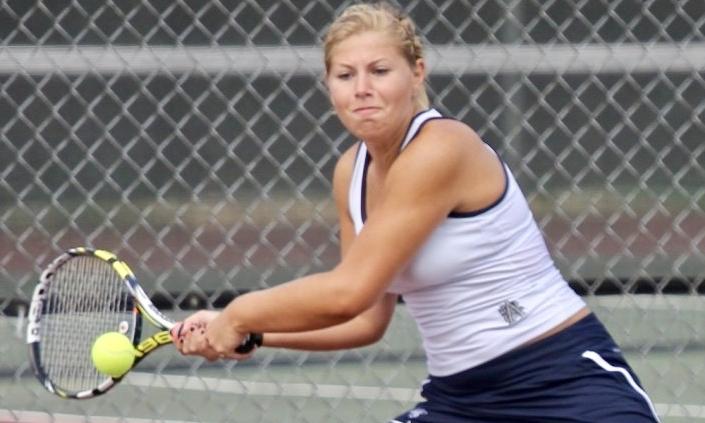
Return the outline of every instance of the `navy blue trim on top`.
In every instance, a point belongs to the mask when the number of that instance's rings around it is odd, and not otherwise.
[[[371,161],[371,157],[368,151],[367,151],[364,158],[363,171],[361,185],[361,218],[363,223],[365,222],[367,217],[366,210],[366,191],[368,169]]]
[[[436,116],[434,117],[430,117],[420,124],[415,133],[411,136],[407,145],[411,143],[416,137],[425,125],[429,122],[435,120],[444,120],[442,119],[451,120],[457,120],[452,118],[441,116]]]
[[[433,108],[430,107],[426,109],[417,113],[413,116],[409,123],[402,139],[402,145],[414,122],[419,116],[433,109]]]
[[[504,188],[502,194],[493,202],[489,205],[480,209],[466,212],[453,212],[449,213],[448,218],[461,218],[472,217],[477,216],[486,212],[490,210],[502,202],[503,199],[505,198],[508,191],[509,183],[509,176],[504,162],[498,155],[498,159],[502,168],[504,174],[505,180]]]

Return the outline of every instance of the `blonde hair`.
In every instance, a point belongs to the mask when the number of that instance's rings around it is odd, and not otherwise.
[[[400,10],[385,2],[352,5],[343,11],[330,26],[324,39],[324,61],[326,73],[330,71],[332,49],[338,44],[353,35],[368,31],[379,31],[387,34],[397,41],[402,55],[412,67],[416,66],[417,59],[423,59],[423,46],[420,38],[416,33],[415,25],[411,19]],[[416,106],[420,109],[425,109],[429,107],[429,100],[425,89],[423,86],[416,95]]]

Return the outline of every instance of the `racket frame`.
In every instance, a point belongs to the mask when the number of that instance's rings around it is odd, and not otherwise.
[[[118,261],[114,254],[101,250],[97,250],[81,247],[67,250],[56,258],[41,272],[38,284],[34,289],[28,315],[28,324],[26,334],[26,341],[29,347],[30,359],[34,372],[41,385],[50,392],[67,399],[83,399],[92,398],[108,391],[125,376],[115,377],[106,376],[105,380],[92,389],[73,391],[67,390],[59,386],[50,378],[41,361],[41,332],[43,311],[47,302],[49,289],[53,281],[54,274],[69,260],[82,256],[100,259],[108,263],[121,277],[133,300],[133,318],[134,332],[132,341],[136,352],[139,351],[142,323],[142,310],[149,309],[138,303],[141,299],[133,293],[141,292],[143,299],[148,298],[142,289],[137,284],[134,275],[126,264]],[[160,317],[155,318],[144,313],[152,322],[166,319],[159,311]],[[133,368],[147,353],[140,355],[136,353]],[[131,275],[132,284],[128,283],[125,274]],[[149,342],[154,336],[142,342]],[[154,350],[154,346],[147,351]]]
[[[29,347],[30,358],[35,374],[41,385],[51,392],[63,398],[84,399],[92,398],[105,393],[118,383],[129,371],[118,377],[107,376],[104,381],[92,389],[74,392],[66,390],[58,386],[50,379],[41,362],[41,329],[43,312],[47,299],[47,293],[52,281],[54,273],[68,261],[76,257],[85,256],[97,258],[110,264],[113,269],[122,279],[133,301],[134,335],[132,340],[135,351],[135,359],[131,368],[135,367],[144,357],[154,350],[164,345],[172,343],[169,331],[176,323],[160,312],[137,282],[135,275],[126,263],[119,260],[115,254],[105,250],[78,247],[69,249],[52,261],[42,272],[33,293],[28,314],[28,323],[26,335],[26,341]],[[262,338],[260,334],[251,334],[237,350],[243,353],[248,352],[256,346],[262,346]],[[140,341],[142,328],[142,315],[160,330],[144,340]]]

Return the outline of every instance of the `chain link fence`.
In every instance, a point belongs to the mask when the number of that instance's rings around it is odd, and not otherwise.
[[[0,334],[0,421],[197,421],[298,422],[383,421],[412,406],[425,373],[416,329],[400,304],[388,335],[376,346],[345,352],[308,354],[264,349],[249,363],[212,363],[179,357],[169,350],[157,352],[110,394],[92,401],[63,401],[52,397],[33,380],[23,340],[27,303],[40,269],[57,253],[75,245],[110,249],[130,264],[155,301],[176,318],[196,307],[221,307],[237,293],[265,287],[333,266],[338,256],[335,212],[329,193],[334,161],[352,142],[330,109],[322,77],[322,54],[317,45],[327,25],[349,1],[38,1],[4,0],[0,7]],[[705,78],[705,3],[693,0],[610,1],[420,0],[401,3],[415,20],[426,43],[431,101],[441,111],[468,123],[509,162],[529,200],[560,270],[611,329],[667,422],[705,421]]]

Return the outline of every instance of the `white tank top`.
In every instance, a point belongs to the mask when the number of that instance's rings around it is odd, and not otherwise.
[[[509,169],[503,164],[506,177],[505,191],[495,203],[484,209],[467,213],[451,213],[432,233],[409,264],[398,275],[387,290],[402,296],[421,333],[430,375],[447,376],[484,363],[544,333],[577,312],[585,303],[568,285],[555,266],[524,197]],[[366,175],[370,159],[364,143],[360,143],[353,172],[349,194],[349,206],[356,233],[361,231],[366,218],[365,201]],[[433,108],[416,115],[407,130],[402,149],[411,142],[426,122],[443,117]]]

